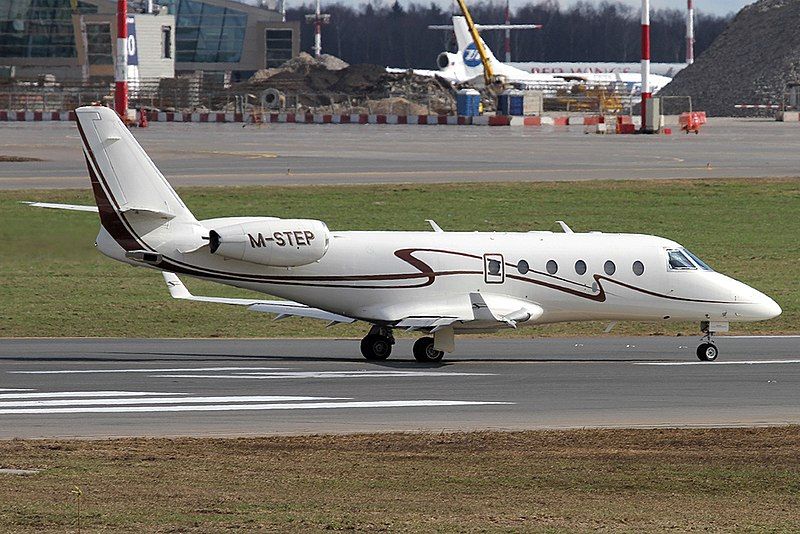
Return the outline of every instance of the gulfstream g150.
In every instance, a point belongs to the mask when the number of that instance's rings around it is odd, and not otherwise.
[[[97,207],[38,204],[49,207],[97,211],[102,225],[95,244],[102,253],[119,261],[162,271],[173,298],[246,306],[252,310],[287,316],[311,317],[335,323],[365,322],[371,327],[361,343],[361,353],[372,361],[389,357],[397,329],[425,333],[413,346],[414,357],[421,362],[437,361],[454,349],[456,333],[480,332],[562,321],[699,321],[706,337],[696,353],[701,360],[715,360],[718,352],[710,337],[716,332],[727,330],[730,322],[766,320],[782,313],[774,300],[747,285],[716,272],[677,242],[649,235],[591,233],[574,233],[562,222],[563,232],[444,232],[432,221],[433,232],[339,231],[318,220],[277,218],[268,216],[197,220],[114,112],[106,107],[84,107],[77,109],[77,122]],[[287,300],[237,299],[193,296],[177,275],[200,278],[280,297]]]

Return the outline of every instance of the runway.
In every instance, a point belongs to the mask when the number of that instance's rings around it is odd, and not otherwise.
[[[57,437],[176,436],[219,436],[424,430],[437,431],[597,427],[755,425],[800,424],[800,337],[719,337],[720,357],[717,363],[700,363],[694,356],[696,337],[572,338],[527,340],[459,339],[458,351],[440,365],[419,365],[411,359],[411,339],[399,340],[389,361],[371,364],[360,357],[356,340],[283,340],[7,339],[0,344],[0,439]]]
[[[173,185],[331,184],[492,181],[554,181],[558,180],[753,177],[798,176],[796,157],[799,146],[797,124],[760,120],[712,118],[699,135],[674,134],[653,136],[586,135],[583,126],[527,128],[510,128],[360,125],[264,125],[155,123],[145,129],[133,129],[134,134]],[[72,123],[30,123],[5,123],[0,130],[0,155],[42,158],[40,162],[0,162],[0,189],[58,188],[89,188],[77,131]]]

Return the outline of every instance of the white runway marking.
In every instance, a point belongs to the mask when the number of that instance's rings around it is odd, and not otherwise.
[[[0,392],[15,392],[30,391],[34,391],[33,389],[27,388],[0,388]]]
[[[283,396],[211,396],[207,397],[176,397],[120,398],[69,399],[51,400],[38,400],[8,401],[0,402],[0,408],[15,408],[61,406],[85,406],[100,405],[104,406],[125,405],[154,405],[195,403],[200,404],[209,404],[231,402],[276,402],[338,400],[352,400],[352,398],[340,397]]]
[[[512,402],[473,401],[449,400],[422,400],[390,401],[377,401],[323,402],[269,404],[236,404],[184,406],[122,406],[100,407],[70,407],[48,408],[14,409],[6,409],[0,410],[0,415],[76,414],[91,413],[153,413],[176,412],[214,411],[298,410],[321,409],[362,408],[430,407],[467,406],[498,405],[512,405]]]
[[[112,397],[126,397],[149,396],[177,396],[188,395],[184,393],[154,392],[110,391],[69,391],[65,392],[29,393],[5,394],[0,394],[0,399],[42,398],[58,398],[81,397],[93,397],[97,398]]]
[[[98,369],[76,370],[55,370],[33,371],[7,371],[12,374],[79,374],[102,373],[139,373],[162,372],[182,372],[205,371],[262,371],[285,370],[288,368],[282,367],[206,367],[204,368],[161,368],[117,369]]]
[[[211,375],[207,374],[157,374],[152,376],[156,378],[211,378],[216,379],[223,378],[246,379],[290,379],[367,378],[408,377],[490,376],[495,376],[491,373],[432,372],[420,371],[303,371],[293,372],[275,372],[271,373],[255,372],[245,372],[230,374]]]
[[[733,335],[729,336],[727,335],[725,336],[720,336],[717,338],[726,339],[730,338],[737,339],[796,339],[800,338],[800,335]]]
[[[725,365],[748,365],[771,364],[793,364],[800,363],[800,359],[787,359],[783,360],[752,360],[730,361],[702,362],[704,361],[688,362],[631,362],[635,365],[664,366],[679,366],[702,365],[708,366]]]

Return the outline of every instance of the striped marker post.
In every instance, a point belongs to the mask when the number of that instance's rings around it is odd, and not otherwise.
[[[694,41],[695,43],[694,34],[694,15],[693,0],[687,0],[687,9],[686,32],[686,63],[691,65],[694,61]]]
[[[115,68],[115,110],[123,121],[127,123],[128,96],[127,75],[127,10],[127,0],[118,0],[117,5],[117,40]]]
[[[646,120],[648,101],[652,96],[649,83],[650,67],[650,33],[649,0],[642,0],[641,19],[641,46],[642,50],[641,71],[641,132],[648,132],[649,130]]]

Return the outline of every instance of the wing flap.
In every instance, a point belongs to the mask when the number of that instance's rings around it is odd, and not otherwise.
[[[429,310],[436,310],[440,313],[433,315],[409,315],[396,322],[393,326],[410,330],[424,330],[434,332],[452,326],[456,328],[473,329],[480,329],[515,328],[518,323],[529,321],[535,321],[545,312],[540,306],[531,302],[504,295],[474,292],[464,296],[464,305],[457,299],[446,304],[442,303],[417,304],[415,308],[420,311]]]
[[[448,326],[462,319],[454,316],[432,316],[428,317],[418,316],[409,316],[399,321],[396,326],[400,328],[406,328],[411,330],[433,328]]]

